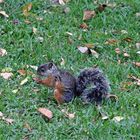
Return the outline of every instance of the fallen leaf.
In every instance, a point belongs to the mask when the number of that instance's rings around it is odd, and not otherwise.
[[[88,25],[86,23],[82,23],[80,26],[80,28],[84,29],[88,29]]]
[[[0,110],[0,117],[3,117],[3,114]]]
[[[130,57],[130,55],[129,54],[125,52],[123,55],[125,56],[123,57]]]
[[[75,117],[75,113],[68,113],[67,115],[69,119],[73,119]]]
[[[112,39],[108,39],[105,43],[106,45],[113,44],[117,43],[118,41],[119,40]]]
[[[65,65],[65,61],[62,57],[61,60],[60,64],[61,66]]]
[[[119,48],[116,48],[115,51],[117,54],[121,54],[121,52]]]
[[[102,120],[107,120],[109,117],[105,115],[106,116],[102,116]]]
[[[8,15],[7,15],[5,11],[0,11],[0,15],[2,15],[7,18],[10,16]]]
[[[25,79],[20,82],[20,84],[21,86],[27,83],[28,82],[28,78],[26,77]]]
[[[48,109],[46,108],[38,108],[38,110],[41,114],[49,119],[51,119],[53,116],[52,112]]]
[[[0,49],[0,56],[4,56],[7,55],[7,51],[5,49],[1,48]]]
[[[25,128],[29,130],[29,131],[33,131],[32,130],[30,126],[27,122],[25,122],[24,127]]]
[[[91,49],[90,50],[92,55],[94,55],[97,59],[99,56],[99,55],[95,50]]]
[[[107,6],[106,4],[102,4],[101,6],[101,4],[96,8],[96,12],[100,12],[100,13],[104,11]]]
[[[89,49],[87,47],[83,47],[79,46],[77,47],[80,52],[83,53],[88,53]]]
[[[140,62],[133,62],[134,65],[138,67],[140,67]]]
[[[19,74],[23,76],[27,74],[27,72],[23,69],[21,69],[17,71]]]
[[[15,121],[13,119],[7,118],[2,119],[8,123],[9,124],[11,124]]]
[[[37,28],[33,27],[32,30],[35,35],[37,32]]]
[[[32,8],[32,3],[29,3],[25,5],[22,10],[23,10],[23,15],[25,16],[29,16],[30,13],[29,12]]]
[[[74,35],[70,32],[66,32],[67,35],[73,36]]]
[[[28,66],[35,70],[39,69],[38,68],[38,66],[30,65]]]
[[[140,55],[140,51],[135,52]]]
[[[122,39],[127,42],[132,42],[133,39],[129,37]]]
[[[113,121],[118,122],[119,122],[124,119],[122,116],[117,116],[113,118]]]
[[[65,5],[64,1],[63,0],[59,0],[59,4],[61,5]]]
[[[37,42],[38,40],[41,44],[44,40],[44,38],[43,37],[37,37]]]
[[[139,49],[140,49],[140,43],[136,43],[136,48]]]
[[[5,73],[0,73],[0,77],[1,76],[5,79],[7,80],[11,78],[13,75],[13,73],[9,72],[3,72]]]
[[[0,0],[0,3],[3,3],[4,1],[5,0]]]
[[[108,7],[112,8],[116,7],[116,3],[108,3],[107,6]]]
[[[17,93],[18,91],[18,89],[14,89],[16,90],[12,90],[12,93]]]
[[[23,21],[27,24],[31,24],[31,21],[27,20]]]
[[[93,11],[89,10],[85,10],[83,16],[83,20],[88,20],[96,16],[96,12],[92,10]]]
[[[84,44],[84,46],[90,49],[94,48],[95,47],[94,44],[91,44],[87,43],[89,44]]]
[[[136,17],[140,17],[140,13],[136,13]]]
[[[123,34],[127,34],[129,33],[125,30],[121,30],[121,33]]]

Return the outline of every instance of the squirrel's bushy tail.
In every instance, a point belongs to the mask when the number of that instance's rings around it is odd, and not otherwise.
[[[89,68],[91,69],[86,69],[81,72],[77,79],[77,87],[76,85],[77,90],[77,94],[81,96],[82,99],[85,103],[89,103],[94,102],[98,104],[101,103],[102,99],[108,95],[109,91],[110,88],[109,83],[102,71],[98,68]]]

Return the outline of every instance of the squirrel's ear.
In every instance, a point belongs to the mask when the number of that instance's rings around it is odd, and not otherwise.
[[[49,62],[48,65],[48,66],[50,70],[53,66],[53,62]]]

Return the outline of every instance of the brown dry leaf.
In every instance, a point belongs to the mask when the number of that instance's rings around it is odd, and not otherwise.
[[[88,44],[90,43],[84,45],[84,46],[90,49],[94,48],[95,47],[94,44]]]
[[[22,10],[23,12],[24,17],[25,16],[29,16],[30,13],[29,12],[32,8],[32,3],[29,3],[25,5]]]
[[[113,44],[117,43],[118,41],[119,40],[112,39],[108,39],[105,43],[106,45]]]
[[[92,55],[94,55],[97,59],[99,56],[99,55],[95,50],[91,49],[90,50]]]
[[[96,12],[103,12],[107,6],[106,4],[102,4],[101,6],[101,4],[96,8]]]
[[[129,54],[125,52],[123,55],[125,56],[123,57],[130,57],[130,55]]]
[[[11,78],[13,75],[13,73],[9,72],[2,72],[4,73],[0,73],[0,77],[1,76],[5,79],[7,80]]]
[[[138,67],[140,67],[140,62],[133,62],[134,65]]]
[[[17,71],[19,74],[23,76],[27,74],[27,72],[23,69],[21,69]]]
[[[0,11],[0,15],[2,15],[7,18],[10,16],[8,15],[7,15],[5,11]]]
[[[96,12],[93,10],[85,10],[83,16],[83,20],[88,20],[96,16]]]
[[[80,28],[84,29],[88,29],[88,25],[86,23],[82,23],[80,26]]]
[[[112,119],[114,120],[112,121],[119,122],[125,118],[121,116],[116,116]]]
[[[132,38],[129,37],[122,39],[127,42],[132,42],[134,40]]]
[[[37,32],[37,28],[33,27],[32,30],[35,35]]]
[[[140,43],[136,43],[136,48],[139,49],[140,49]]]
[[[77,47],[80,52],[83,53],[88,53],[89,51],[90,50],[86,47],[79,46]]]
[[[41,114],[49,119],[52,119],[53,115],[53,114],[49,109],[45,108],[38,108],[38,110]]]
[[[61,5],[65,5],[65,2],[63,0],[59,0],[59,4]]]
[[[32,130],[30,126],[27,122],[25,122],[24,127],[25,128],[29,130],[29,131],[33,131]]]
[[[4,56],[7,55],[7,51],[5,49],[1,48],[0,49],[0,56]]]
[[[117,54],[121,54],[120,48],[116,48],[115,51]]]
[[[31,21],[27,20],[23,21],[27,24],[31,24]]]
[[[5,0],[0,0],[0,3],[3,3],[4,1]]]
[[[28,81],[28,77],[25,78],[25,79],[20,82],[20,84],[21,86],[27,83]]]

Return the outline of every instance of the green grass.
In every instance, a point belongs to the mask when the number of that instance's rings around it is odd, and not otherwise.
[[[140,139],[140,133],[139,129],[140,125],[140,100],[139,87],[134,85],[128,86],[126,90],[122,90],[123,83],[130,81],[127,77],[130,74],[140,77],[140,69],[135,67],[132,64],[133,61],[139,61],[140,59],[136,52],[135,43],[139,42],[140,32],[140,21],[134,14],[139,11],[140,0],[124,0],[123,2],[120,0],[113,0],[117,5],[114,9],[108,8],[103,12],[99,14],[94,18],[86,22],[90,28],[85,32],[78,27],[82,23],[83,11],[87,9],[93,10],[98,6],[90,0],[71,0],[66,6],[70,7],[70,12],[64,15],[63,11],[64,7],[60,6],[55,7],[51,6],[49,2],[42,0],[35,0],[31,1],[27,0],[22,1],[18,0],[5,0],[5,4],[0,4],[0,9],[5,10],[10,17],[6,19],[7,18],[0,17],[0,47],[6,49],[8,53],[5,57],[0,57],[0,71],[7,67],[11,68],[14,75],[11,79],[5,80],[0,76],[0,111],[4,113],[4,115],[15,120],[15,122],[11,125],[6,124],[4,121],[0,120],[0,139],[3,140],[7,139],[12,140],[17,140],[26,138],[34,140],[42,140],[46,139],[51,140],[76,139],[85,140],[91,139],[100,140],[110,140],[114,139],[119,140],[136,140]],[[52,60],[59,65],[62,57],[65,61],[65,65],[59,67],[67,69],[76,75],[77,75],[82,68],[98,65],[108,77],[111,83],[112,92],[116,94],[119,98],[119,102],[111,102],[113,101],[104,102],[103,108],[110,118],[107,120],[102,120],[97,111],[94,105],[83,105],[80,99],[75,99],[72,103],[61,105],[59,108],[53,97],[53,91],[35,83],[29,74],[29,81],[24,85],[20,87],[20,82],[27,76],[20,76],[16,70],[23,69],[36,73],[31,69],[26,67],[29,65],[38,65]],[[98,44],[96,50],[100,55],[98,59],[93,56],[84,55],[79,52],[76,47],[86,43]],[[53,112],[54,116],[50,122],[46,122],[36,110],[40,107],[47,107]],[[22,8],[27,2],[32,2],[33,6],[31,10],[32,15],[26,18],[22,12]],[[117,56],[114,50],[117,47],[128,52],[131,56],[127,59],[121,55]],[[67,119],[60,110],[62,109],[66,109],[70,112],[75,114],[75,119]],[[115,44],[105,45],[105,41],[111,38],[112,39],[120,40]],[[116,116],[121,116],[125,119],[117,123],[111,119]],[[74,34],[71,37],[73,43],[69,44],[66,32],[70,32]],[[113,33],[113,30],[119,31],[126,30],[129,34]],[[132,42],[121,41],[127,37],[132,37]],[[29,124],[32,130],[30,131],[24,127],[25,122]],[[37,34],[32,34],[32,27],[34,27],[38,30]],[[37,37],[43,37],[44,41],[41,43],[37,41]],[[16,19],[20,22],[16,26],[12,23]],[[36,20],[36,17],[43,17],[42,21]],[[16,89],[20,89],[16,94],[11,92]],[[31,24],[25,24],[25,20],[31,21]],[[35,88],[39,89],[39,93],[34,91]],[[79,35],[82,35],[82,39],[78,40]],[[120,59],[122,63],[118,64],[118,59]]]

